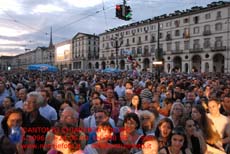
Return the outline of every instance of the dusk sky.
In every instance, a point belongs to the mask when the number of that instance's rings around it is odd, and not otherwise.
[[[105,30],[143,20],[164,14],[172,13],[177,10],[184,10],[189,9],[194,6],[205,6],[214,0],[127,0],[127,5],[130,5],[132,9],[132,20],[126,22],[115,17],[115,8],[116,4],[122,4],[124,0],[0,0],[0,56],[5,55],[16,55],[25,52],[25,49],[34,49],[38,46],[49,46],[50,27],[52,26],[53,30],[53,42],[56,43],[70,39],[79,32],[94,34],[99,34],[105,32]]]

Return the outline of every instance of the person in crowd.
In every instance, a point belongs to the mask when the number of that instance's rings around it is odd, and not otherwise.
[[[34,154],[45,154],[45,152],[43,150],[45,136],[46,134],[49,130],[51,126],[50,122],[40,114],[39,109],[44,100],[43,99],[39,92],[31,92],[29,93],[28,93],[26,101],[24,105],[24,109],[26,114],[25,116],[25,120],[23,123],[23,128],[25,128],[27,130],[34,130],[43,129],[43,131],[27,131],[28,135],[35,137],[35,143],[36,147],[34,149]]]
[[[187,118],[191,116],[192,109],[192,105],[194,105],[189,102],[185,102],[184,107],[184,117]]]
[[[4,104],[0,105],[0,115],[5,115],[5,114],[9,109],[13,108],[14,104],[14,101],[12,97],[8,96],[3,99],[3,103]]]
[[[46,85],[44,88],[44,90],[47,90],[49,94],[49,96],[48,101],[47,101],[49,105],[53,107],[56,111],[58,114],[58,112],[60,108],[61,102],[55,98],[53,92],[54,94],[54,87],[51,85]]]
[[[140,147],[136,147],[133,145],[137,145],[140,144],[141,140],[143,135],[138,133],[138,129],[140,128],[140,122],[139,118],[136,113],[134,113],[132,112],[125,115],[123,125],[124,129],[123,129],[118,133],[115,134],[115,136],[116,140],[112,142],[115,144],[119,144],[122,145],[130,150],[130,152],[134,153],[140,151]]]
[[[178,102],[174,102],[171,108],[170,113],[169,119],[171,119],[173,123],[174,127],[178,126],[180,122],[180,119],[181,121],[184,117],[184,105],[182,103]]]
[[[95,126],[93,127],[87,128],[90,129],[88,142],[86,143],[90,144],[95,142],[96,140],[96,130],[99,125],[103,122],[109,122],[112,127],[115,128],[115,124],[113,120],[113,119],[110,118],[108,113],[105,109],[101,108],[97,108],[95,111],[94,115],[95,121]]]
[[[95,84],[94,89],[94,90],[100,94],[100,96],[99,96],[103,101],[106,100],[106,97],[103,93],[103,85],[102,84],[98,82],[98,83]]]
[[[152,100],[149,98],[143,98],[141,102],[141,109],[144,110],[149,110],[149,106],[150,106]]]
[[[109,114],[110,113],[105,112],[107,111],[103,109],[103,104],[102,99],[98,98],[95,98],[92,100],[91,115],[84,119],[83,118],[83,123],[80,125],[82,126],[86,129],[90,128],[92,129],[96,128],[97,124],[95,116],[95,114],[97,110],[99,111],[103,110],[105,111],[101,112],[103,114],[103,118],[99,118],[101,119],[104,119],[104,117],[106,121],[107,119],[105,118],[108,118],[109,121],[112,126],[115,127],[115,123],[113,119],[109,117],[108,113]]]
[[[65,107],[60,115],[60,118],[59,123],[67,124],[68,125],[72,125],[76,128],[79,128],[78,126],[78,122],[79,116],[78,114],[72,107],[68,106],[66,107]],[[47,132],[45,140],[45,146],[43,148],[44,151],[49,151],[51,147],[51,143],[54,137],[54,135],[53,130],[55,129],[51,129],[51,130]],[[86,142],[86,137],[84,133],[85,132],[80,131],[80,129],[79,130],[81,140],[80,144],[82,149],[83,147],[84,149]]]
[[[23,104],[25,103],[27,94],[27,89],[25,88],[23,88],[18,91],[18,95],[19,101],[16,102],[15,107],[15,108],[19,108],[23,109]]]
[[[79,107],[76,102],[75,99],[74,92],[73,94],[72,90],[68,90],[67,88],[67,91],[65,93],[65,100],[67,100],[71,102],[73,108],[77,111],[79,111]],[[81,100],[80,104],[81,102],[85,102],[85,100]],[[84,99],[84,97],[81,98]]]
[[[63,123],[57,123],[53,129],[54,136],[52,142],[52,149],[48,151],[48,153],[46,154],[59,154],[61,151],[61,154],[83,154],[85,153],[81,150],[80,141],[80,134],[78,130],[74,125]]]
[[[182,125],[185,129],[186,134],[188,143],[188,147],[193,154],[205,154],[207,150],[207,148],[206,143],[201,130],[198,128],[197,127],[195,121],[191,118],[186,118],[182,123]]]
[[[168,146],[167,146],[163,148],[159,151],[159,154],[191,154],[191,152],[187,147],[187,140],[185,132],[183,128],[184,127],[179,126],[177,127],[176,127],[172,130],[172,134],[169,141],[170,141]]]
[[[221,104],[222,104],[222,114],[225,114],[223,115],[228,116],[229,119],[230,117],[230,94],[228,95],[226,95],[224,96]]]
[[[80,110],[79,108],[80,112],[79,110],[80,116],[79,114],[80,119],[82,119],[86,118],[91,115],[90,110],[92,106],[93,105],[92,100],[96,98],[99,98],[100,94],[98,92],[94,91],[95,92],[92,92],[90,97],[89,101],[88,101],[80,106]]]
[[[165,98],[167,99],[164,99],[163,103],[163,107],[158,110],[159,113],[166,117],[168,117],[170,115],[170,111],[173,103],[173,100],[171,99]]]
[[[156,137],[152,135],[148,135],[144,137],[142,143],[142,147],[141,145],[142,150],[140,152],[134,153],[137,154],[158,154],[159,146],[158,141]]]
[[[155,118],[154,114],[147,110],[145,110],[141,112],[140,115],[141,129],[140,127],[142,134],[147,135],[155,135],[155,131],[154,126],[155,122]]]
[[[125,87],[123,85],[123,81],[124,80],[120,79],[116,82],[118,82],[118,85],[115,86],[114,91],[117,93],[118,97],[124,97],[125,95]]]
[[[43,101],[40,106],[39,110],[40,114],[48,120],[50,121],[51,125],[55,125],[53,124],[58,120],[58,116],[56,111],[53,107],[48,104],[49,95],[48,91],[44,90],[41,90],[40,93],[43,98]]]
[[[64,100],[61,105],[59,111],[58,116],[59,114],[59,118],[60,117],[63,111],[66,107],[72,107],[72,105],[70,101],[66,100]]]
[[[134,94],[132,89],[126,89],[125,92],[125,103],[120,105],[123,106],[130,106],[132,101],[132,98],[133,94]]]
[[[151,81],[149,81],[145,83],[145,89],[142,90],[140,94],[141,99],[147,98],[151,100],[152,100],[153,95],[152,92],[153,85]]]
[[[106,154],[110,147],[111,148],[113,145],[110,143],[107,142],[112,139],[113,133],[113,129],[111,125],[110,125],[108,121],[106,121],[99,124],[96,130],[96,137],[97,141],[91,144],[88,144],[84,149],[84,153],[87,154]]]
[[[171,135],[173,128],[174,128],[173,125],[172,121],[168,118],[164,118],[160,120],[156,128],[155,135],[157,137],[159,144],[159,148],[161,148],[167,145],[168,145],[169,139]]]
[[[21,109],[11,109],[7,111],[1,123],[2,128],[4,132],[4,135],[1,137],[0,142],[0,153],[3,154],[16,154],[14,153],[23,154],[33,154],[34,152],[34,138],[26,133],[26,131],[22,128],[23,118],[23,113]],[[18,131],[20,131],[18,135],[18,139],[16,139],[16,137],[11,136],[11,132],[14,126],[19,128]]]
[[[58,90],[56,95],[55,98],[56,99],[60,102],[60,103],[64,101],[65,97],[65,95],[64,91],[60,90]]]
[[[211,120],[212,121],[215,128],[219,134],[222,139],[222,141],[223,145],[230,144],[230,119],[227,117],[221,114],[220,111],[221,104],[220,101],[215,98],[208,100],[208,105],[209,113],[207,115]]]
[[[222,151],[224,151],[222,142],[221,138],[219,134],[216,130],[214,130],[215,128],[212,121],[208,117],[204,108],[202,105],[199,104],[194,106],[193,105],[192,112],[191,116],[193,120],[197,123],[197,127],[200,129],[201,129],[203,135],[206,143],[211,146],[206,147],[209,148],[209,147],[215,149]]]
[[[127,149],[123,147],[113,147],[109,149],[106,154],[131,154],[128,149]]]
[[[119,110],[120,106],[117,99],[116,98],[114,94],[114,90],[113,89],[115,88],[107,88],[106,95],[106,100],[104,102],[104,107],[108,106],[108,108],[111,108],[111,115],[110,115],[113,120],[114,118],[114,120],[116,124],[118,120]]]
[[[2,104],[5,97],[10,96],[6,88],[5,82],[4,81],[0,81],[0,106]]]

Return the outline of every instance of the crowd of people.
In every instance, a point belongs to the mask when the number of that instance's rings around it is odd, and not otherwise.
[[[137,77],[128,72],[112,73],[104,73],[93,71],[63,71],[55,73],[44,73],[22,70],[20,71],[14,71],[0,72],[0,154],[111,154],[226,154],[230,154],[230,75],[226,74],[203,74],[199,73],[185,74],[181,73],[169,74],[161,74],[157,80],[151,73],[145,72],[140,72]]]

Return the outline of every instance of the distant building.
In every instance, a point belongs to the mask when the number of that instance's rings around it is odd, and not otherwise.
[[[62,71],[63,70],[71,70],[72,68],[72,41],[70,40],[65,40],[67,41],[60,42],[56,44],[55,45],[55,60],[54,64]]]
[[[186,10],[180,11],[178,10],[168,15],[163,15],[127,25],[122,26],[108,30],[106,32],[99,35],[100,39],[100,62],[102,67],[108,67],[112,64],[118,65],[120,69],[130,69],[130,63],[128,62],[124,51],[132,51],[132,56],[141,64],[141,69],[152,70],[152,63],[157,60],[155,55],[159,49],[163,57],[164,71],[168,73],[172,71],[189,72],[195,71],[202,72],[230,72],[230,2],[225,2],[221,1],[219,2],[214,2],[204,7],[198,7],[196,6]]]
[[[72,54],[73,60],[72,58],[73,65],[73,69],[99,69],[99,37],[96,35],[87,34],[83,33],[77,33],[72,39]]]

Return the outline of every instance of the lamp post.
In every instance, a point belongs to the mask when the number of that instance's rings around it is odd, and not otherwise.
[[[111,44],[112,47],[115,48],[116,56],[116,68],[118,69],[119,68],[118,61],[118,52],[120,47],[122,46],[123,42],[123,36],[119,37],[115,36],[117,37],[112,37],[111,40],[112,41]]]
[[[155,53],[156,61],[153,62],[154,67],[155,65],[156,70],[155,75],[155,79],[159,81],[157,82],[160,82],[160,68],[163,64],[162,58],[163,60],[162,53],[163,52],[161,48],[160,50],[160,22],[158,22],[158,28],[157,43],[157,52]]]

